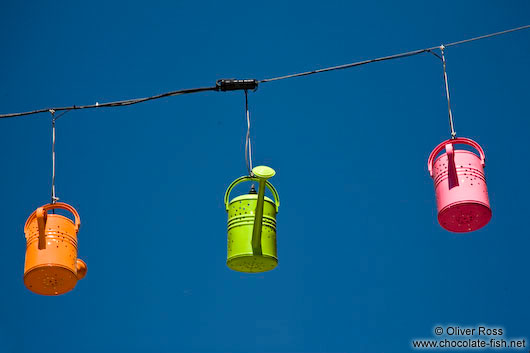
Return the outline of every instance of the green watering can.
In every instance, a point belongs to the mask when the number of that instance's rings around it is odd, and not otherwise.
[[[276,216],[280,203],[278,193],[268,179],[275,175],[275,171],[270,167],[258,166],[252,169],[254,176],[244,176],[237,179],[228,187],[224,199],[225,207],[228,214],[228,228],[227,265],[230,269],[241,272],[252,273],[266,272],[275,268],[278,262],[276,240]],[[235,186],[244,181],[259,181],[258,194],[253,190],[248,194],[238,196],[229,202],[230,193]],[[264,195],[266,186],[272,192],[275,202]]]

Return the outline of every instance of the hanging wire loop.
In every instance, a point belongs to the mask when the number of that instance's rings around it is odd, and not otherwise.
[[[51,109],[50,108],[50,112],[52,116],[52,170],[52,176],[51,197],[51,203],[54,204],[60,199],[56,196],[55,183],[55,147],[56,133],[55,124],[58,117],[55,117],[55,110]],[[64,115],[66,112],[58,116]]]
[[[448,80],[446,70],[446,62],[445,58],[444,53],[445,46],[442,44],[439,48],[441,52],[441,56],[443,69],[444,81],[445,85],[446,95],[448,107],[449,122],[451,135],[451,139],[455,139],[456,137],[456,133],[454,129],[454,123],[453,118],[450,101],[450,97],[448,84]]]
[[[55,168],[55,159],[56,161],[55,154],[56,129],[55,127],[56,121],[61,117],[71,111],[72,110],[67,110],[62,112],[62,113],[57,116],[55,116],[56,111],[54,109],[50,109],[49,111],[52,117],[52,171],[52,175],[51,198],[51,203],[54,204],[60,199],[56,196],[55,183],[55,173],[56,175]]]
[[[248,90],[246,89],[244,90],[245,94],[245,108],[247,124],[247,130],[245,142],[245,159],[247,170],[250,177],[254,176],[252,171],[253,167],[252,158],[252,152],[250,134],[250,126],[251,128],[250,119],[250,114],[248,104]]]

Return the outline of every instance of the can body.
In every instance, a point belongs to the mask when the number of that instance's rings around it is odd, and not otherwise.
[[[443,228],[453,232],[470,232],[481,228],[487,224],[492,216],[483,165],[483,160],[474,153],[466,150],[454,150],[454,161],[449,158],[447,153],[442,154],[435,160],[432,170],[438,213],[438,221]]]
[[[77,246],[77,235],[80,224],[79,215],[72,206],[62,203],[56,203],[43,206],[32,213],[28,219],[24,228],[26,240],[26,248],[24,272],[24,285],[33,292],[42,295],[60,295],[72,290],[76,285],[78,280],[84,277],[86,273],[86,264],[81,260],[77,258],[78,251]],[[57,214],[47,214],[45,210],[59,208],[71,211],[75,217],[75,223],[67,217]]]
[[[228,233],[227,252],[227,266],[233,270],[241,272],[253,273],[269,271],[275,268],[278,262],[277,254],[276,233],[276,204],[266,196],[264,202],[261,240],[262,250],[262,254],[258,255],[253,255],[252,241],[257,195],[253,194],[247,194],[234,198],[228,205],[228,225],[227,229]]]

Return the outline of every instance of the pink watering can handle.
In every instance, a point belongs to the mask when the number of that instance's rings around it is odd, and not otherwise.
[[[455,163],[454,146],[454,145],[450,143],[445,146],[445,148],[448,160],[448,169],[449,185],[450,190],[454,187],[459,185],[456,167]]]
[[[468,138],[458,138],[454,139],[451,139],[444,141],[437,146],[431,153],[428,160],[428,167],[429,173],[432,178],[433,174],[433,163],[435,158],[448,144],[452,145],[457,144],[463,144],[468,145],[475,148],[479,152],[481,160],[481,163],[484,168],[485,164],[485,155],[483,150],[481,146],[476,142]]]

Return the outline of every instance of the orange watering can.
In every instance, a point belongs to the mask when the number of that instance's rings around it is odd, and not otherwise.
[[[26,251],[24,275],[24,284],[32,292],[43,295],[60,295],[72,290],[76,285],[78,280],[86,276],[87,268],[85,262],[77,258],[77,235],[80,225],[80,218],[78,212],[71,206],[65,203],[58,202],[40,207],[31,214],[27,220],[24,229],[27,244]],[[61,209],[69,211],[74,215],[75,223],[67,217],[57,214],[48,214],[47,211],[53,209]]]

